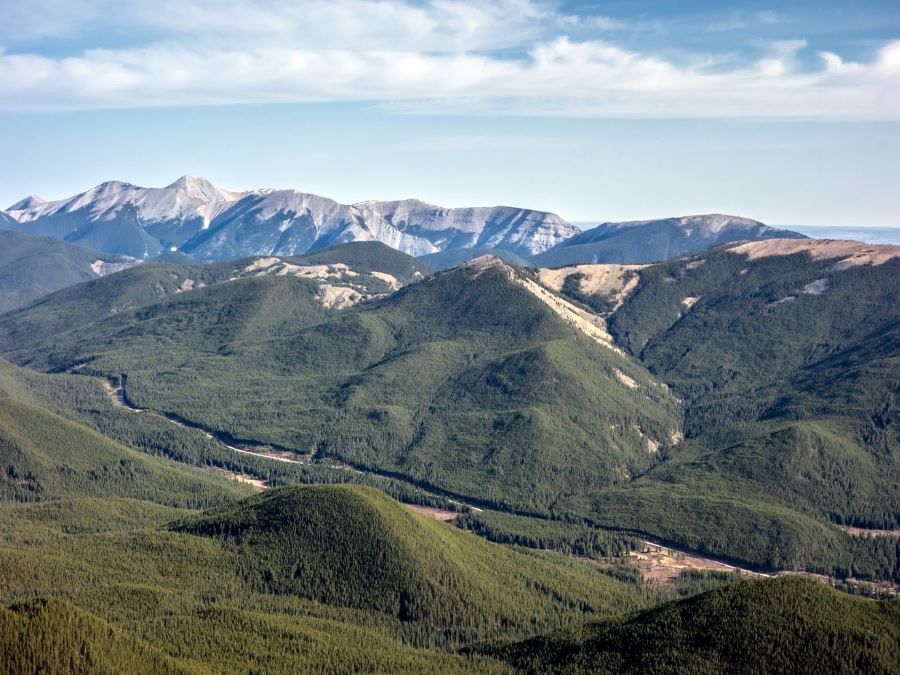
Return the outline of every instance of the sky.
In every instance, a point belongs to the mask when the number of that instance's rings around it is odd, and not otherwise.
[[[775,224],[900,226],[900,3],[894,1],[765,3],[692,1],[564,2],[534,0],[0,0],[0,208],[31,194],[61,199],[113,178],[151,187],[169,184],[183,174],[203,176],[227,188],[291,187],[348,202],[414,197],[449,206],[506,204],[553,211],[572,221],[598,222],[713,212],[740,214]]]

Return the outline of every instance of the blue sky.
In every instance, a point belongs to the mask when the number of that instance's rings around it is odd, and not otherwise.
[[[0,0],[0,204],[6,206],[31,192],[58,199],[112,178],[144,185],[165,185],[183,174],[202,175],[228,188],[291,187],[348,201],[415,196],[445,205],[512,204],[555,211],[572,221],[616,220],[719,211],[751,216],[776,224],[900,225],[900,4],[893,2],[742,3],[478,1],[262,0]]]

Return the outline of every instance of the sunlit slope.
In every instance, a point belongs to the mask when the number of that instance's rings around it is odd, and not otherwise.
[[[608,322],[617,340],[684,399],[686,438],[679,451],[626,488],[600,493],[592,506],[606,521],[632,526],[692,547],[765,566],[819,568],[845,574],[898,574],[893,540],[852,540],[827,524],[832,522],[877,528],[895,528],[900,507],[900,444],[897,397],[900,356],[900,262],[896,249],[845,242],[777,241],[741,245],[739,250],[722,249],[641,269],[639,283]]]
[[[231,482],[149,456],[115,442],[94,430],[49,410],[29,390],[25,382],[16,378],[18,368],[0,363],[0,462],[4,468],[0,478],[0,501],[31,502],[85,497],[128,498],[150,501],[156,504],[180,507],[199,507],[220,503],[247,492]]]
[[[599,343],[563,319],[544,299],[535,296],[512,269],[501,263],[483,268],[471,265],[431,277],[385,297],[317,320],[310,295],[299,288],[272,286],[305,280],[264,277],[239,280],[189,292],[137,311],[122,313],[12,353],[16,361],[48,369],[77,369],[112,376],[128,372],[128,396],[137,405],[171,413],[213,429],[347,461],[376,470],[393,472],[423,483],[483,501],[545,511],[564,493],[583,494],[646,471],[678,439],[680,408],[668,391],[625,355]]]

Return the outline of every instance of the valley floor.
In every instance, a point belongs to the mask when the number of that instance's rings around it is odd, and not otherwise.
[[[611,568],[629,565],[639,570],[644,581],[651,586],[665,588],[673,586],[684,572],[732,573],[751,578],[768,578],[785,575],[800,575],[818,579],[833,586],[845,586],[872,596],[900,596],[900,584],[884,581],[869,581],[850,578],[843,580],[815,573],[795,570],[778,570],[762,571],[736,565],[730,562],[650,540],[641,540],[642,549],[629,552],[625,557],[609,558],[586,556],[579,556],[600,567]],[[330,468],[381,477],[386,475],[359,468],[340,462],[302,458],[294,453],[276,450],[268,446],[241,444],[245,447],[238,447],[224,441],[217,433],[203,429],[208,437],[227,450],[275,461],[305,465],[320,463]],[[114,406],[134,412],[157,415],[180,427],[191,426],[163,414],[134,407],[130,404],[121,386],[117,387],[102,378],[103,390]],[[406,503],[407,508],[435,520],[450,523],[460,515],[460,511]],[[235,481],[249,485],[259,492],[271,486],[259,476],[218,469],[219,473]],[[862,528],[837,526],[852,535],[900,537],[900,530],[869,530]],[[449,501],[464,510],[482,511],[479,507],[459,499]]]

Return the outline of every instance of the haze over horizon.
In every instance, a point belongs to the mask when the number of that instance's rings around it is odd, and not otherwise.
[[[496,2],[336,0],[297,3],[193,0],[170,7],[168,3],[40,0],[27,4],[1,0],[0,9],[0,149],[6,160],[0,188],[3,209],[31,193],[58,200],[112,179],[163,187],[182,174],[200,175],[226,188],[288,187],[349,203],[414,197],[446,206],[511,205],[555,212],[571,222],[618,221],[715,212],[743,215],[768,223],[873,227],[896,226],[900,207],[900,9],[891,2],[869,3],[863,10],[840,2],[796,2],[788,9],[762,3],[695,3],[687,10],[657,2],[601,3],[504,0]]]

